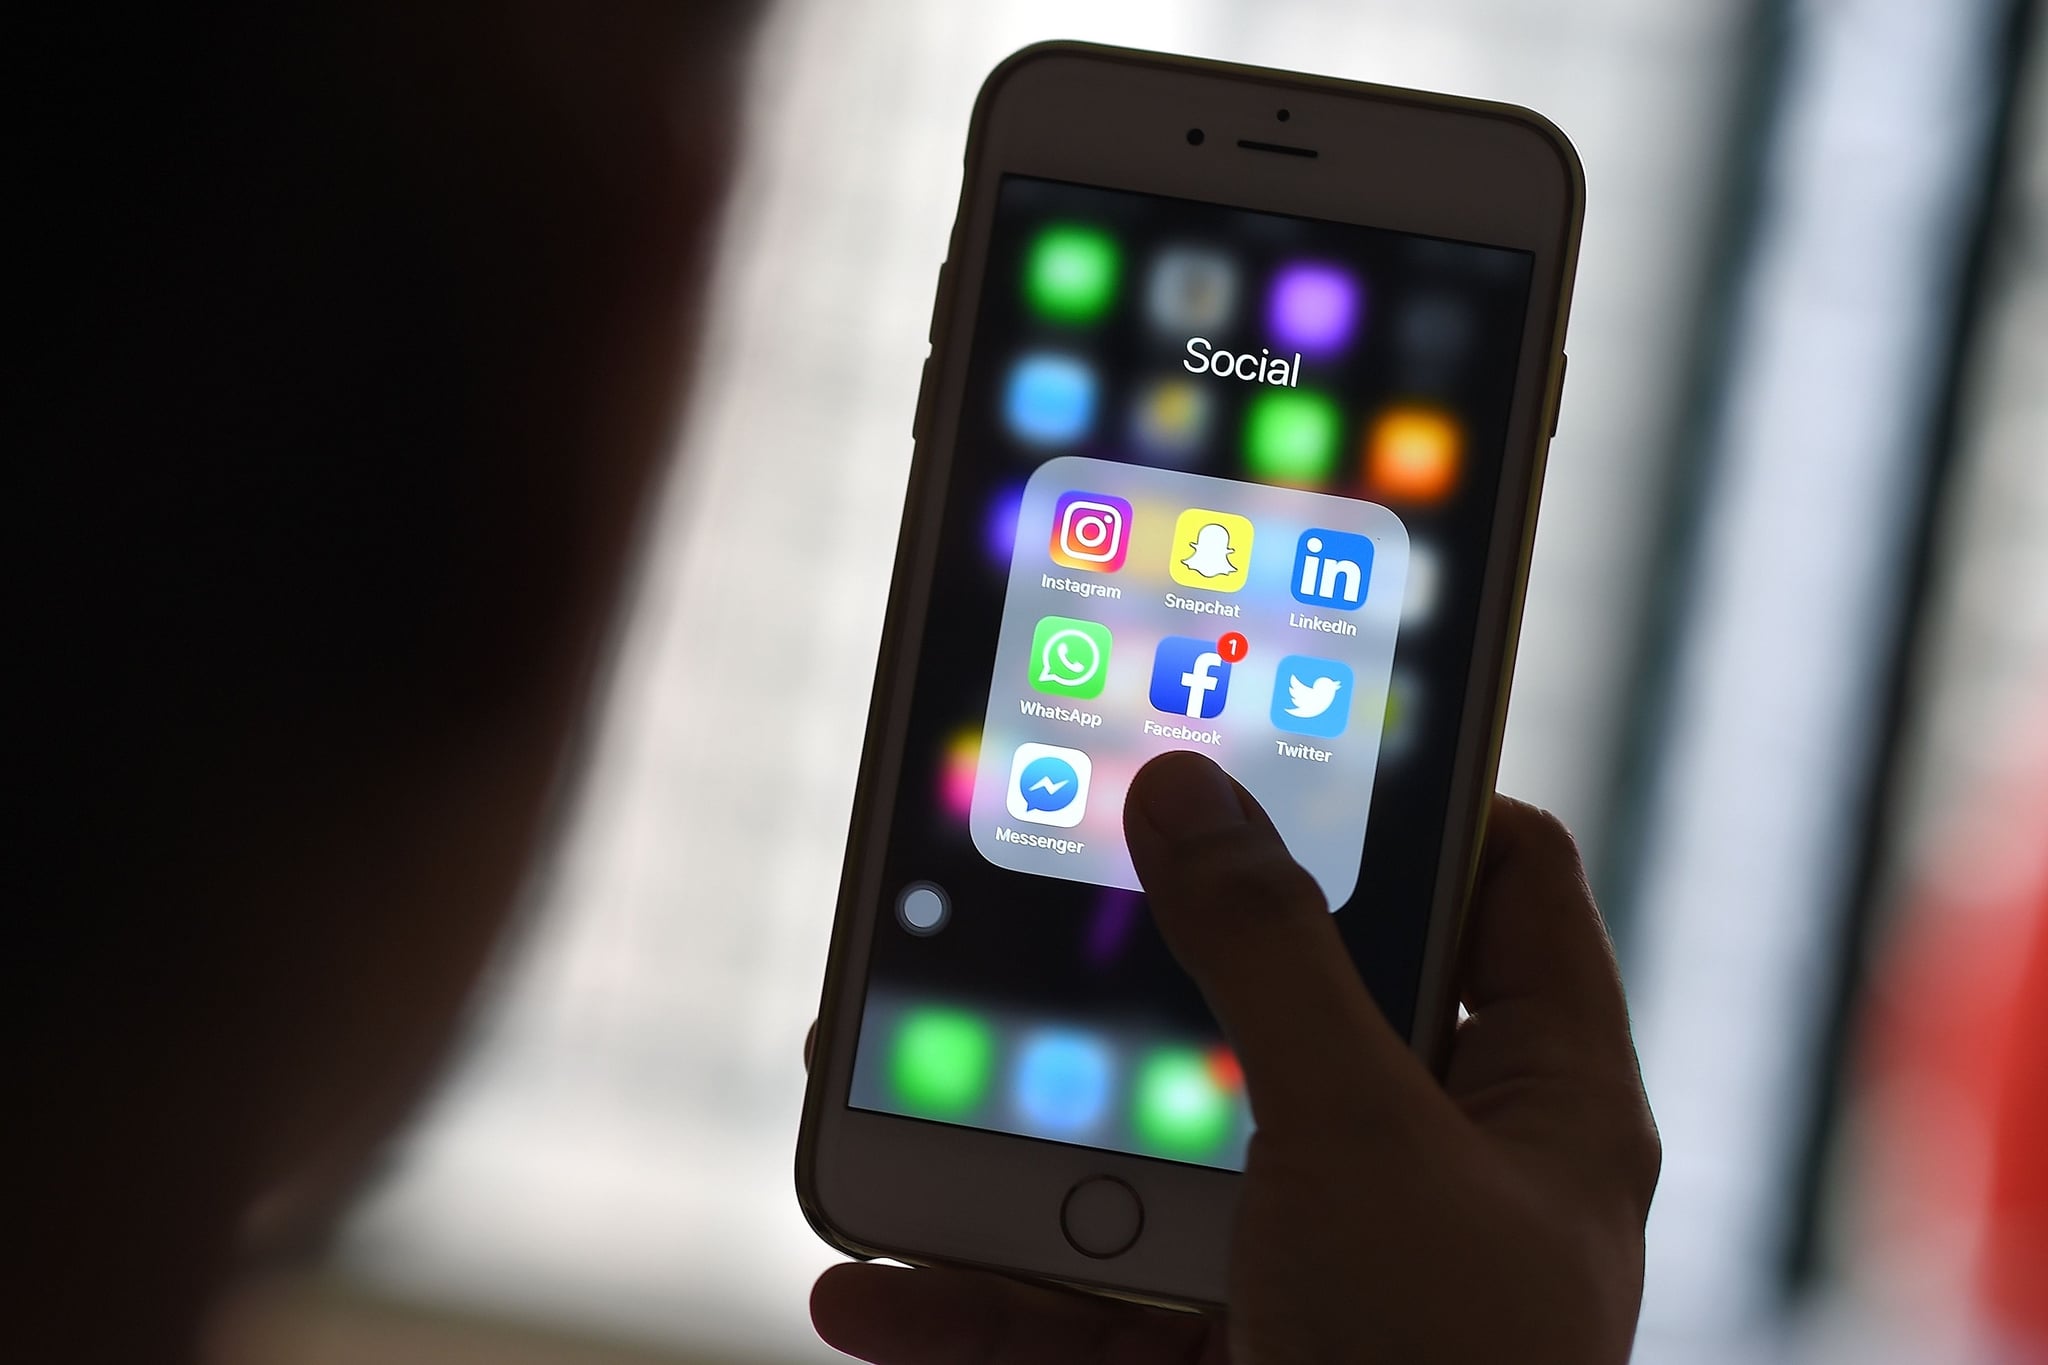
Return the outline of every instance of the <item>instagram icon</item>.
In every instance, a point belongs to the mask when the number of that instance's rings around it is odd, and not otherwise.
[[[1070,491],[1061,496],[1055,508],[1049,550],[1052,560],[1066,568],[1108,573],[1121,569],[1127,553],[1132,508],[1124,499],[1097,493]]]

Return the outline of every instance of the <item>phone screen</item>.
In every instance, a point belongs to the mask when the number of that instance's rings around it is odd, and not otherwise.
[[[1145,760],[1174,747],[1206,752],[1255,794],[1327,897],[1365,980],[1397,1028],[1411,1026],[1534,258],[1521,250],[1011,175],[999,190],[901,769],[883,854],[882,888],[849,1103],[858,1108],[1202,1165],[1240,1169],[1251,1127],[1240,1073],[1200,998],[1153,929],[1120,832],[1126,786]]]

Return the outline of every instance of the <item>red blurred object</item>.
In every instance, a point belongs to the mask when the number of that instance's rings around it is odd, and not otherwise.
[[[2042,725],[2022,754],[1950,829],[1916,879],[1901,928],[1874,978],[1862,1076],[1866,1110],[1874,1130],[1866,1197],[1879,1208],[1870,1230],[1884,1271],[1901,1283],[1968,1285],[1976,1309],[1997,1339],[2031,1359],[2048,1357],[2048,725]]]
[[[2011,1014],[2012,1034],[1994,1116],[1994,1154],[1984,1255],[1984,1289],[1993,1320],[2013,1329],[2018,1339],[2048,1354],[2048,885],[2036,886],[2033,901],[2033,937]],[[2048,819],[2035,824],[2036,837],[2048,841]]]

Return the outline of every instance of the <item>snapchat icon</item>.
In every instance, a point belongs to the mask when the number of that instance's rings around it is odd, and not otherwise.
[[[1187,509],[1177,517],[1168,568],[1173,581],[1184,586],[1216,592],[1236,592],[1244,586],[1249,573],[1253,535],[1253,524],[1245,517],[1204,509]]]

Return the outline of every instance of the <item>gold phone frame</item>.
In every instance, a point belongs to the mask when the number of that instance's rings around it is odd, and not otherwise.
[[[1584,208],[1583,169],[1568,139],[1542,116],[1514,106],[1216,62],[1075,43],[1045,43],[1016,52],[985,81],[971,120],[959,210],[934,306],[930,352],[914,422],[916,443],[798,1140],[796,1185],[805,1216],[825,1241],[853,1256],[973,1266],[1166,1305],[1206,1306],[1225,1300],[1228,1234],[1241,1176],[1232,1172],[859,1110],[847,1104],[872,938],[884,905],[879,873],[909,724],[910,683],[919,653],[998,185],[1012,173],[1519,248],[1536,256],[1472,658],[1467,680],[1411,1045],[1440,1067],[1456,1017],[1452,971],[1498,760],[1541,483],[1563,377],[1563,343]],[[1063,1195],[1079,1180],[1106,1173],[1130,1185],[1143,1201],[1144,1232],[1126,1253],[1100,1260],[1074,1249],[1059,1226]],[[1315,159],[1242,151],[1239,137],[1317,147]],[[1188,128],[1203,127],[1214,147],[1190,147]]]

